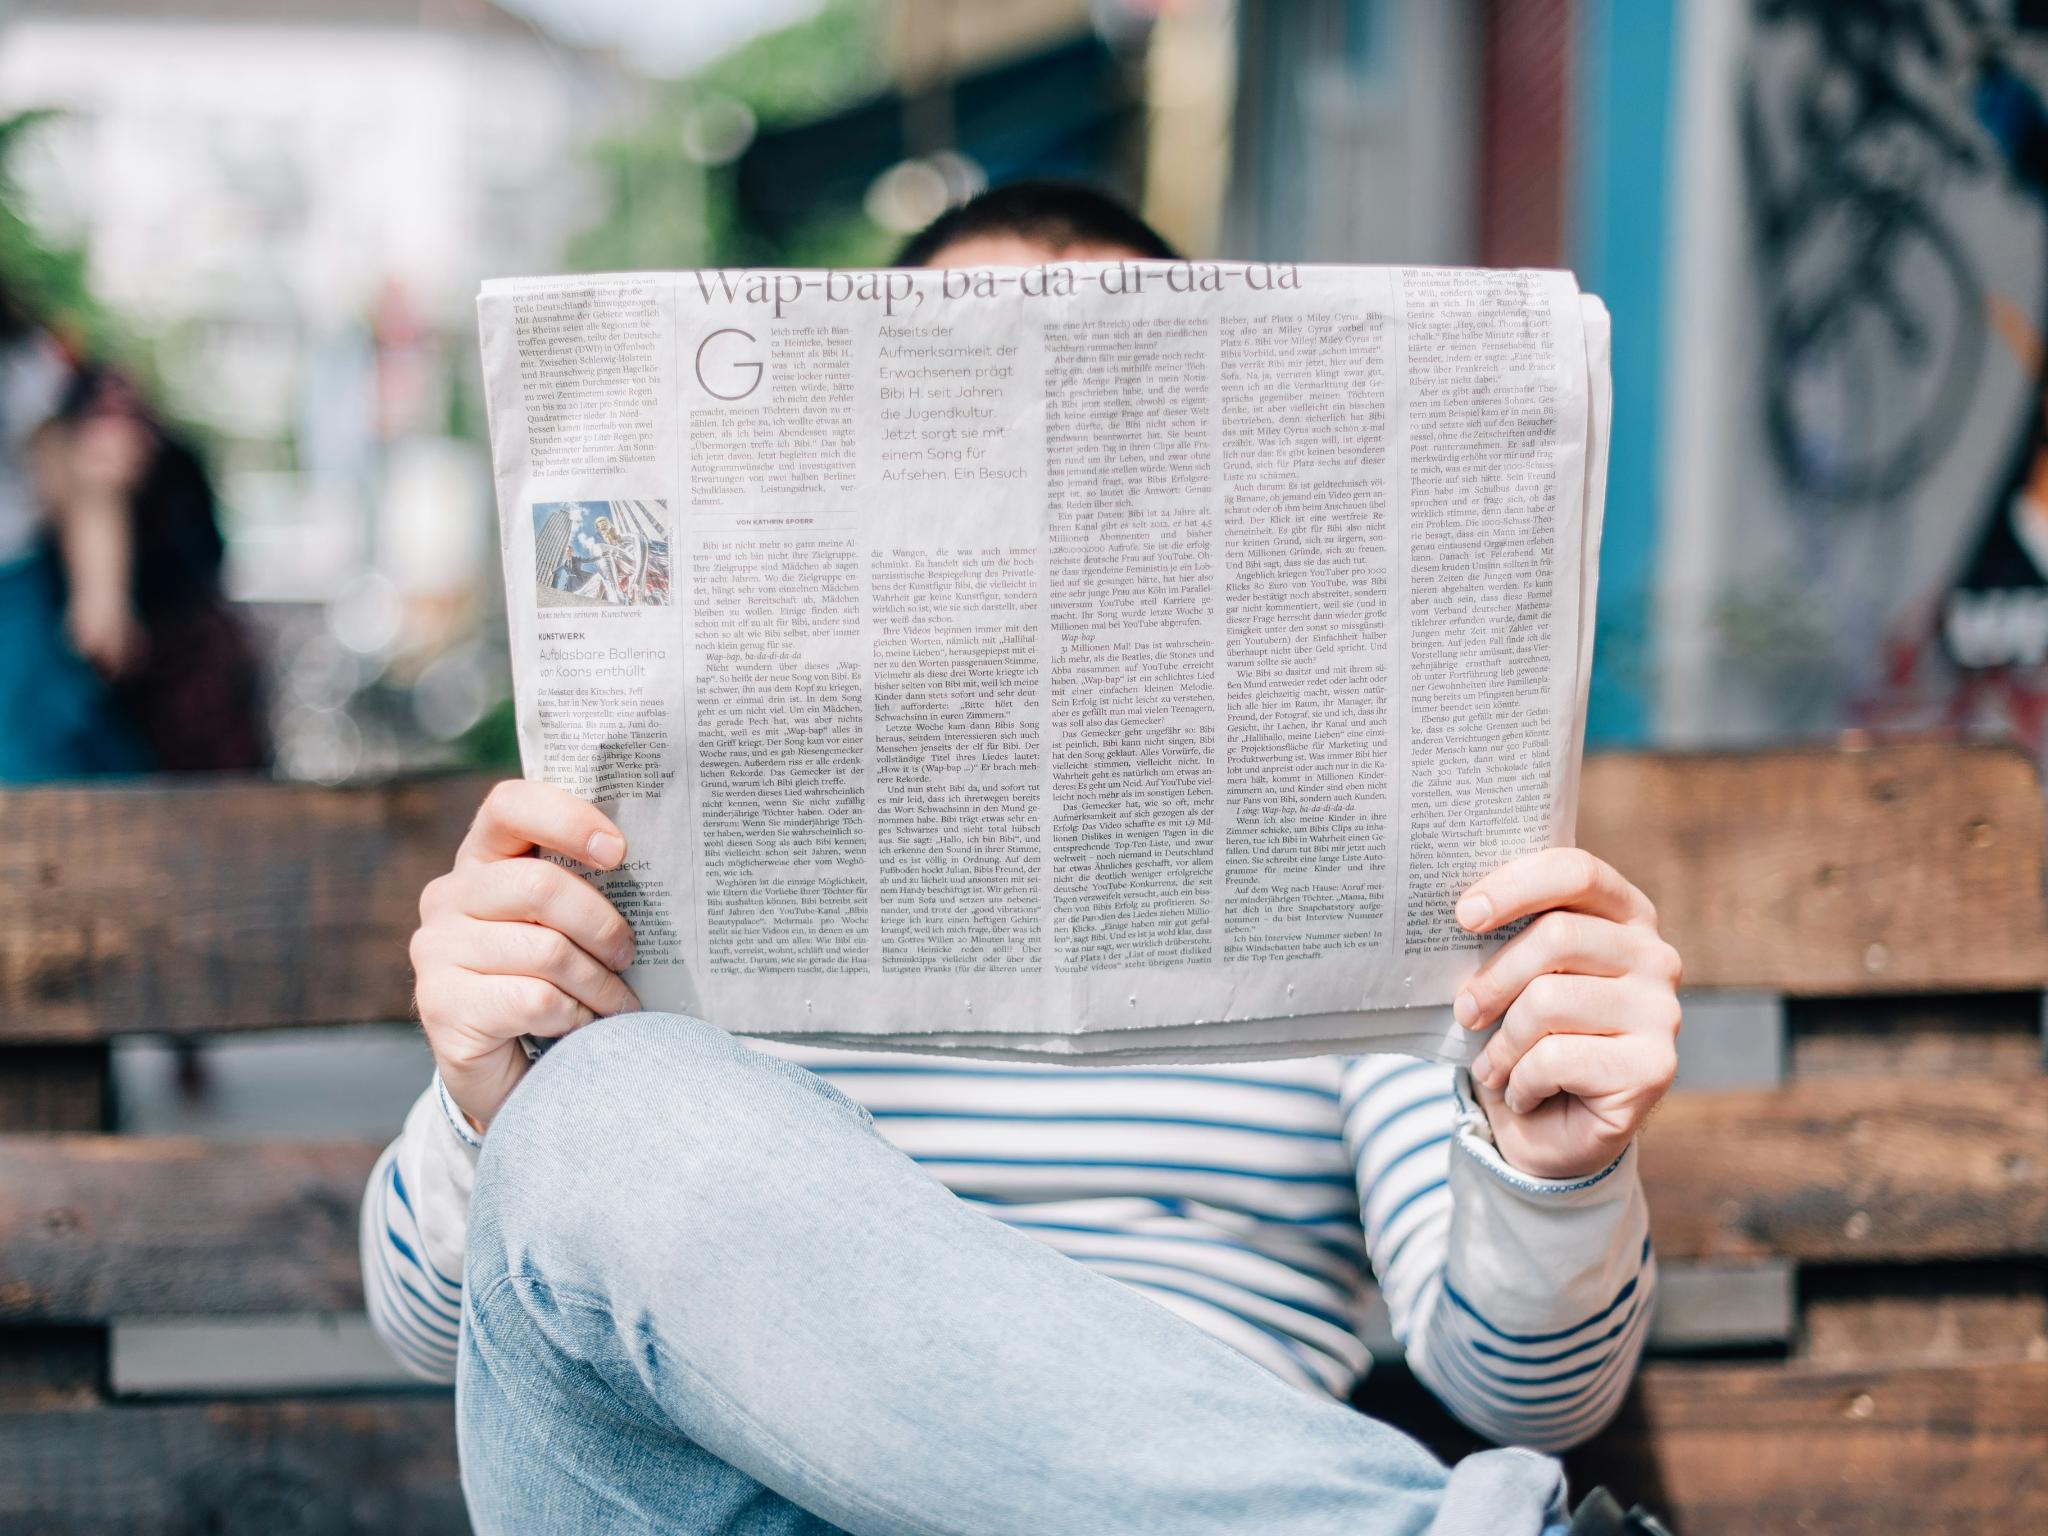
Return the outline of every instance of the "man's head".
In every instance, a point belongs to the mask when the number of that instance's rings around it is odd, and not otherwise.
[[[1021,181],[995,187],[945,212],[905,243],[894,264],[908,267],[1027,266],[1054,260],[1180,259],[1173,247],[1141,218],[1112,197],[1081,184],[1054,181]]]

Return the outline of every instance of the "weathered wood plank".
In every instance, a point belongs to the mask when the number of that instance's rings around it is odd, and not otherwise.
[[[1682,1536],[2031,1536],[2048,1527],[2048,1362],[1998,1361],[1961,1366],[1820,1370],[1801,1365],[1654,1363],[1644,1368],[1613,1426],[1565,1458],[1576,1493],[1604,1483],[1626,1504],[1644,1503]],[[1405,1370],[1377,1368],[1359,1390],[1357,1406],[1416,1435],[1448,1458],[1481,1448]]]
[[[1788,1343],[1795,1333],[1798,1308],[1796,1270],[1783,1259],[1738,1265],[1708,1264],[1670,1259],[1660,1265],[1658,1288],[1646,1351],[1653,1356],[1712,1353],[1767,1349]]]
[[[130,1031],[208,1032],[266,1026],[401,1018],[408,1013],[410,978],[405,952],[422,886],[446,865],[486,786],[476,779],[440,778],[345,790],[231,780],[101,789],[60,788],[0,792],[0,822],[11,830],[0,842],[0,1039],[78,1042]]]
[[[0,1133],[31,1132],[93,1133],[108,1128],[111,1114],[110,1047],[103,1042],[80,1045],[0,1047]],[[100,1400],[107,1377],[109,1331],[103,1326],[0,1328],[0,1410],[82,1407]]]
[[[2010,1361],[1956,1367],[1829,1371],[1762,1365],[1653,1365],[1643,1372],[1629,1412],[1600,1440],[1570,1459],[1580,1487],[1599,1481],[1667,1512],[1679,1536],[1892,1536],[2031,1536],[2048,1527],[2048,1362]]]
[[[1642,1164],[1658,1250],[1665,1255],[1740,1260],[1777,1257],[1834,1262],[2048,1254],[2048,1078],[2028,1079],[1794,1081],[1784,1089],[1671,1095],[1643,1135]]]
[[[107,1371],[111,1395],[124,1398],[302,1395],[418,1388],[420,1381],[377,1338],[365,1314],[317,1313],[269,1316],[127,1318],[112,1326]]]
[[[1952,1364],[1976,1358],[2048,1360],[2048,1272],[2036,1263],[1999,1265],[1821,1268],[1805,1275],[1799,1357],[1816,1365],[1868,1368],[1875,1365]]]
[[[444,866],[485,786],[479,779],[443,778],[348,790],[231,781],[92,790],[64,788],[0,792],[0,813],[15,833],[0,843],[0,1038],[65,1042],[136,1030],[188,1032],[402,1017],[408,1003],[403,947],[420,887]],[[2018,753],[1976,748],[1918,746],[1714,756],[1606,756],[1588,761],[1580,832],[1585,845],[1613,858],[1657,898],[1695,985],[1816,994],[2024,989],[2048,984],[2048,911],[2042,897],[2042,806],[2032,768]]]
[[[37,1327],[0,1329],[0,1411],[86,1407],[99,1401],[107,1374],[109,1330],[96,1327]]]
[[[1981,993],[1973,996],[1803,999],[1788,1008],[1788,1052],[1792,1076],[1807,1080],[1823,1077],[1891,1078],[1922,1081],[1961,1076],[2037,1076],[2043,1061],[2041,993]]]
[[[1687,988],[1680,994],[1684,1012],[1684,1036],[1673,1087],[1675,1091],[1746,1089],[1777,1087],[1787,1076],[1787,1008],[1784,999],[1772,994],[1707,992]]]
[[[379,1148],[368,1142],[210,1144],[195,1138],[113,1137],[0,1137],[0,1320],[79,1321],[125,1316],[361,1310],[355,1219],[363,1186]]]
[[[2043,1256],[2048,1248],[2048,1078],[2025,1080],[1796,1082],[1781,1089],[1673,1095],[1650,1125],[1642,1157],[1658,1250],[1667,1260],[1856,1262]],[[368,1142],[210,1144],[179,1138],[0,1138],[0,1320],[79,1321],[109,1317],[358,1310],[359,1305],[354,1212],[377,1146]]]
[[[108,1048],[102,1043],[79,1045],[0,1047],[0,1132],[93,1131],[111,1128]]]
[[[1629,1410],[1612,1431],[1572,1458],[1579,1485],[1597,1480],[1667,1511],[1682,1536],[1888,1536],[1903,1529],[1935,1536],[2032,1536],[2048,1519],[2048,1364],[2022,1361],[1939,1368],[1831,1372],[1770,1365],[1653,1365],[1644,1372]],[[87,1412],[0,1415],[0,1528],[67,1536],[170,1536],[190,1532],[403,1536],[462,1531],[448,1400],[437,1395],[376,1399],[121,1407]],[[1402,1417],[1395,1395],[1368,1383],[1363,1406]]]
[[[178,1138],[0,1138],[0,1322],[358,1311],[361,1306],[354,1208],[379,1147],[371,1143],[208,1143]],[[1670,1329],[1682,1345],[1784,1337],[1783,1308],[1774,1304],[1763,1317],[1707,1317],[1680,1271],[1664,1299],[1674,1311]],[[1782,1270],[1761,1274],[1759,1296],[1786,1282]],[[1747,1275],[1728,1279],[1740,1291]]]
[[[454,1536],[468,1530],[457,1481],[451,1401],[440,1393],[376,1398],[127,1406],[68,1413],[0,1414],[0,1530],[47,1536],[257,1536]]]
[[[2042,895],[2043,805],[2034,769],[2017,750],[1918,745],[1854,751],[1828,749],[1699,756],[1619,755],[1588,759],[1581,798],[1580,842],[1622,868],[1657,901],[1667,934],[1686,956],[1688,981],[1697,986],[1774,990],[1795,995],[1886,992],[2020,990],[2048,983],[2048,911]]]

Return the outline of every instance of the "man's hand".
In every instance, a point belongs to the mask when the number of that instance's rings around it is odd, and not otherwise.
[[[530,1065],[518,1036],[560,1037],[602,1016],[636,1011],[640,1001],[617,973],[633,960],[631,928],[607,899],[582,877],[530,853],[547,850],[602,870],[616,867],[625,856],[626,842],[615,825],[591,805],[551,785],[509,780],[491,790],[456,856],[453,870],[428,884],[420,900],[421,925],[410,943],[419,1015],[450,1098],[482,1131]]]
[[[1676,1066],[1681,958],[1659,934],[1655,910],[1646,896],[1603,861],[1579,849],[1557,848],[1516,859],[1478,880],[1460,897],[1455,910],[1460,926],[1481,935],[1528,916],[1534,920],[1487,959],[1454,1000],[1455,1016],[1468,1030],[1501,1024],[1470,1070],[1500,1150],[1510,1164],[1538,1178],[1576,1178],[1596,1173],[1617,1158],[1670,1085]]]

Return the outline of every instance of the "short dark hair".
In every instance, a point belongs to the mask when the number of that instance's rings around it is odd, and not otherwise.
[[[1079,244],[1119,245],[1151,259],[1179,260],[1179,252],[1162,236],[1118,198],[1082,183],[1053,180],[1025,180],[995,186],[944,212],[907,240],[896,256],[895,266],[923,267],[948,245],[976,237],[1009,235],[1040,242],[1056,250]]]

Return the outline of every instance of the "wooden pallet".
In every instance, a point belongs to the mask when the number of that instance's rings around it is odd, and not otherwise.
[[[1576,1471],[1664,1509],[1684,1536],[1914,1531],[1996,1536],[2048,1529],[2048,1083],[2042,1072],[2041,991],[2048,979],[2041,792],[2029,764],[2002,750],[1914,747],[1866,751],[1595,758],[1586,771],[1582,840],[1636,877],[1658,902],[1697,989],[1748,995],[1783,1028],[1762,1037],[1686,1037],[1684,1052],[1751,1086],[1674,1093],[1645,1135],[1644,1167],[1667,1284],[1650,1362],[1618,1424],[1573,1459]],[[409,1392],[184,1401],[113,1399],[107,1382],[109,1320],[359,1311],[354,1214],[375,1146],[360,1142],[221,1144],[109,1134],[108,1043],[121,1034],[195,1035],[404,1017],[409,997],[404,951],[421,885],[444,866],[481,792],[475,780],[443,779],[356,790],[226,784],[0,793],[0,1303],[0,1532],[442,1533],[463,1530],[446,1394]],[[1470,1443],[1394,1366],[1368,1381],[1363,1401],[1453,1452]]]

